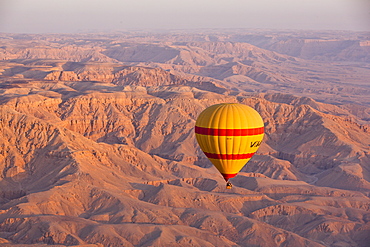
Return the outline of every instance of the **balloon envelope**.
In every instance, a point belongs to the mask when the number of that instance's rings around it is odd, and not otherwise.
[[[251,158],[260,146],[264,135],[264,124],[261,117],[257,111],[247,105],[235,103],[223,103],[208,107],[199,115],[195,125],[196,138],[200,147],[208,158],[224,177],[226,181],[236,175]]]

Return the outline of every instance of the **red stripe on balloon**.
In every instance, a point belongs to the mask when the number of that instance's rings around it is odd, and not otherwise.
[[[207,157],[213,159],[231,160],[236,160],[247,159],[251,158],[254,154],[255,153],[238,154],[222,154],[210,153],[204,152]]]
[[[235,177],[237,174],[238,173],[232,174],[227,174],[221,173],[225,180],[227,181],[231,178]]]
[[[207,128],[195,126],[195,133],[198,134],[216,136],[249,136],[263,134],[264,132],[264,127],[245,129],[221,129]]]

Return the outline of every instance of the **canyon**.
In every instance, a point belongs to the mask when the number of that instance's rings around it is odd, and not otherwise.
[[[0,34],[0,245],[5,246],[309,246],[369,246],[370,237],[370,34],[361,32],[265,31],[236,30],[232,31],[152,33],[128,32],[104,34]],[[197,116],[208,106],[225,102],[238,102],[251,106],[261,114],[265,124],[265,137],[259,150],[237,176],[231,180],[234,186],[228,190],[222,177],[202,152],[195,140],[194,127]]]

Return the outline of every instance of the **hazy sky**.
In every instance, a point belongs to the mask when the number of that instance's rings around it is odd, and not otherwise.
[[[178,29],[201,28],[265,28],[288,29],[314,29],[370,31],[370,0],[0,0],[0,32],[35,33],[58,33],[125,30],[130,29]]]

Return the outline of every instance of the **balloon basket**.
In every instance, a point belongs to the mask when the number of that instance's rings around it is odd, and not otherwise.
[[[229,182],[227,182],[226,187],[226,189],[231,189],[233,185]]]

